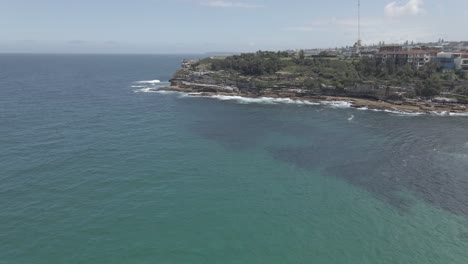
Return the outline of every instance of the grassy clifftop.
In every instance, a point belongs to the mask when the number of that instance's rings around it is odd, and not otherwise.
[[[468,95],[468,79],[465,72],[447,73],[440,72],[438,65],[431,63],[418,69],[413,68],[409,65],[399,65],[391,60],[383,61],[365,57],[360,58],[312,57],[297,56],[293,57],[284,52],[259,52],[225,57],[217,57],[207,58],[190,64],[176,73],[174,80],[183,80],[191,82],[218,85],[226,85],[237,86],[240,90],[285,89],[300,89],[319,94],[327,93],[340,94],[352,94],[367,95],[377,98],[397,96],[408,98],[417,97],[432,97],[441,94],[461,97]]]

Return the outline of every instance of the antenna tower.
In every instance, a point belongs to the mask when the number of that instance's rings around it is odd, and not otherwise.
[[[360,53],[361,43],[362,45],[361,36],[361,13],[360,9],[361,5],[360,4],[360,0],[358,0],[358,36],[357,45],[358,53]]]

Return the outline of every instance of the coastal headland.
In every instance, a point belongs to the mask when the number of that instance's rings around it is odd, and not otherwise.
[[[378,61],[373,58],[353,58],[343,59],[331,57],[306,58],[302,57],[291,57],[280,52],[259,52],[227,57],[213,57],[200,60],[185,60],[180,68],[173,76],[169,87],[162,88],[158,90],[183,92],[195,96],[239,96],[249,98],[286,98],[314,103],[319,102],[347,101],[352,107],[372,110],[458,114],[468,114],[468,82],[466,75],[441,73],[432,64],[418,69],[413,69],[407,65],[395,65],[391,70],[388,63]]]

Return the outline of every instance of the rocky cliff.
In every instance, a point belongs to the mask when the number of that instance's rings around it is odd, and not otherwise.
[[[164,89],[195,93],[233,95],[251,97],[273,97],[302,98],[308,100],[330,100],[346,98],[353,101],[356,107],[373,106],[371,107],[398,108],[413,111],[445,111],[466,112],[466,107],[461,103],[468,102],[468,98],[460,95],[447,98],[442,96],[426,99],[415,97],[415,87],[411,81],[406,85],[394,86],[385,81],[356,79],[353,83],[346,85],[340,83],[336,84],[324,78],[320,72],[302,73],[287,71],[278,71],[273,73],[258,75],[245,75],[233,70],[212,70],[211,60],[205,61],[184,61],[182,68],[175,73],[170,81],[172,86]]]

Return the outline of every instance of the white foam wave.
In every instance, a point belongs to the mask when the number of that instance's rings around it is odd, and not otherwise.
[[[438,116],[449,116],[449,112],[447,111],[443,111],[439,112],[435,111],[431,111],[433,112],[430,112],[430,114]]]
[[[162,92],[160,91],[159,91],[153,88],[149,87],[144,87],[146,88],[137,89],[132,92],[137,93],[151,93]]]
[[[314,105],[312,106],[323,105],[335,108],[351,108],[353,103],[346,101],[320,101],[320,103],[303,100],[296,100],[288,98],[282,98],[262,97],[254,98],[238,96],[220,95],[215,95],[203,96],[202,93],[188,93],[173,91],[161,91],[156,89],[158,88],[153,86],[149,87],[135,85],[134,88],[138,88],[143,87],[140,89],[134,90],[135,93],[150,93],[173,94],[178,94],[182,97],[201,97],[212,98],[224,101],[233,101],[242,104],[266,104],[270,105],[283,104],[308,105]],[[383,112],[403,116],[418,116],[425,115],[428,113],[422,112],[413,112],[394,109],[374,109],[366,106],[364,107],[356,108],[356,110],[364,111]],[[468,116],[468,112],[462,113],[454,113],[446,111],[438,112],[434,111],[429,114],[441,116]],[[351,121],[354,119],[354,115],[350,115],[352,116],[347,120]],[[159,81],[158,79],[153,81]]]
[[[356,108],[357,110],[364,111],[382,112],[399,115],[406,116],[416,116],[423,115],[426,113],[420,112],[412,112],[394,109],[376,109],[365,107],[359,107],[361,108]]]
[[[158,84],[162,82],[159,80],[144,80],[142,81],[137,81],[134,83],[141,84]]]
[[[353,105],[349,102],[345,101],[321,101],[320,103],[324,105],[329,106],[335,108],[349,108]]]
[[[208,97],[213,98],[224,101],[234,101],[238,103],[245,104],[250,104],[254,103],[259,104],[268,104],[272,105],[277,104],[286,104],[309,105],[318,105],[320,104],[304,100],[295,100],[288,98],[279,98],[265,97],[253,98],[238,96],[215,95],[213,95]]]
[[[144,80],[142,81],[136,81],[132,83],[131,88],[133,88],[136,90],[132,90],[136,93],[149,93],[156,92],[158,88],[165,86],[170,83],[166,81],[161,82],[160,80]]]
[[[464,112],[466,113],[449,113],[449,116],[460,116],[467,117],[468,116],[468,112]]]
[[[438,116],[448,116],[459,117],[463,117],[468,116],[468,112],[460,113],[455,113],[447,111],[443,111],[437,112],[438,111],[433,111],[431,112],[430,113],[430,114]]]
[[[399,110],[393,109],[395,110],[387,109],[386,109],[382,111],[384,112],[394,114],[402,116],[416,116],[425,115],[425,113],[421,112],[411,112]]]

